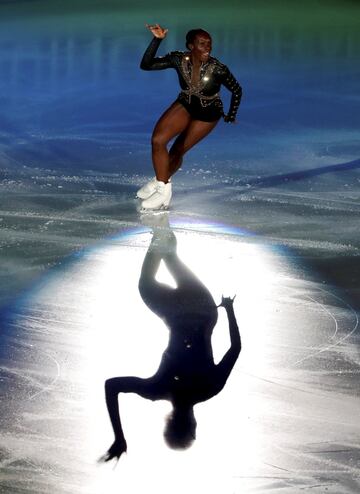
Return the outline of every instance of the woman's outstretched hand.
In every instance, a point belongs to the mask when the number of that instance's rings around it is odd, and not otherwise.
[[[233,303],[236,296],[235,294],[234,297],[226,297],[222,296],[222,298],[221,303],[216,307],[224,307],[225,309],[233,307]]]
[[[106,462],[110,461],[115,458],[118,462],[122,454],[127,452],[127,444],[125,439],[122,440],[115,440],[114,442],[109,449],[98,461],[101,462]]]
[[[162,28],[159,24],[156,24],[152,25],[146,24],[146,26],[152,33],[156,38],[164,39],[165,38],[168,31],[168,29],[166,29]]]

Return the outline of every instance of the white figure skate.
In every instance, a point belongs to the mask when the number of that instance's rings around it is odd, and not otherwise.
[[[172,195],[172,187],[170,181],[166,184],[160,181],[156,181],[156,189],[154,193],[149,197],[142,202],[142,208],[145,210],[152,210],[167,209],[170,203]]]
[[[156,177],[154,177],[137,191],[137,195],[136,193],[137,198],[144,199],[142,200],[149,198],[156,190],[156,186],[157,182]]]

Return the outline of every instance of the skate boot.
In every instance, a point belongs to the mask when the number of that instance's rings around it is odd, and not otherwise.
[[[156,189],[154,193],[149,197],[142,202],[142,208],[146,210],[152,210],[165,209],[169,206],[172,194],[172,189],[170,181],[166,184],[160,181],[156,181]]]
[[[156,190],[156,184],[157,182],[156,177],[154,177],[137,191],[136,197],[144,200],[151,196]]]
[[[153,177],[153,178],[138,190],[136,194],[136,197],[144,200],[145,199],[149,198],[156,190],[156,186],[157,182],[156,177]],[[170,183],[171,179],[169,179]]]

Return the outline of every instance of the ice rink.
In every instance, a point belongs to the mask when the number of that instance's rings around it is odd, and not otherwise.
[[[243,494],[254,493],[356,493],[360,491],[360,356],[359,352],[360,262],[359,240],[360,192],[359,8],[352,2],[285,3],[279,2],[223,2],[222,8],[183,3],[177,10],[157,1],[152,5],[115,1],[76,2],[13,1],[0,4],[2,27],[0,35],[0,202],[0,390],[0,492],[73,494],[167,492]],[[165,220],[141,214],[135,191],[151,176],[150,135],[157,118],[178,95],[177,79],[172,71],[144,73],[138,63],[151,37],[144,27],[145,22],[159,22],[170,30],[158,53],[184,49],[184,34],[193,27],[203,27],[213,35],[213,55],[228,65],[243,87],[244,96],[235,125],[219,124],[213,133],[186,155],[183,166],[173,180],[173,202],[166,216],[177,240],[178,256],[208,288],[218,304],[222,295],[236,296],[234,307],[242,339],[242,351],[222,393],[194,408],[198,425],[196,444],[186,451],[170,451],[161,436],[168,403],[147,401],[133,394],[120,396],[120,410],[129,451],[116,466],[96,462],[113,441],[104,398],[104,382],[108,377],[130,375],[148,377],[156,371],[167,342],[167,328],[145,305],[138,292],[139,273],[152,236],[152,225]],[[229,347],[228,325],[222,308],[212,339],[216,363]],[[173,286],[170,275],[162,265],[158,277]],[[225,106],[230,100],[222,89]]]

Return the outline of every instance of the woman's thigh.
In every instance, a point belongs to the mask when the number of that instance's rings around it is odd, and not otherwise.
[[[191,122],[191,116],[183,106],[179,102],[174,102],[163,114],[155,125],[153,133],[153,140],[158,141],[165,143],[169,142],[173,138],[184,131],[188,127]]]
[[[151,311],[166,322],[170,320],[174,315],[179,313],[179,304],[177,294],[177,290],[169,286],[154,279],[152,280],[141,278],[139,282],[139,290],[142,300]]]
[[[178,136],[174,143],[172,147],[172,151],[178,151],[184,153],[191,149],[192,147],[204,138],[214,129],[218,122],[219,121],[208,122],[197,120],[192,120],[189,124]]]

